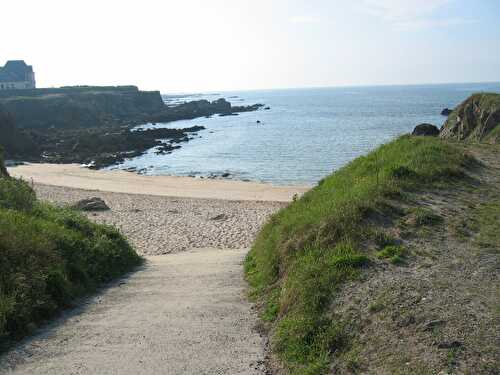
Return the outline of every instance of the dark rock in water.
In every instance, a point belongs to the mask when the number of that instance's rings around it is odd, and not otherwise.
[[[458,106],[448,117],[440,132],[440,137],[444,139],[451,139],[461,141],[482,142],[494,144],[500,143],[500,94],[494,93],[481,93],[472,95]]]
[[[267,106],[262,109],[266,110],[268,110],[272,109],[268,106]]]
[[[73,206],[74,209],[85,211],[103,211],[108,210],[110,209],[104,201],[104,200],[98,197],[91,197],[93,198],[84,199],[79,201],[75,204]]]
[[[441,112],[441,115],[446,116],[448,116],[454,111],[448,108],[444,108]]]
[[[412,135],[417,136],[438,136],[439,134],[439,128],[438,128],[434,125],[426,123],[422,123],[424,124],[420,124],[415,127],[412,133]]]
[[[200,100],[183,103],[179,105],[171,107],[167,107],[160,111],[149,116],[149,120],[159,122],[167,122],[185,119],[191,119],[199,117],[209,117],[215,114],[226,116],[235,115],[239,112],[245,112],[258,110],[263,105],[257,104],[246,106],[232,106],[230,102],[222,98],[212,102],[205,100]]]
[[[256,123],[259,124],[262,122],[259,120],[257,120]]]
[[[230,176],[231,174],[227,172],[226,172],[222,174],[221,177],[226,178]]]

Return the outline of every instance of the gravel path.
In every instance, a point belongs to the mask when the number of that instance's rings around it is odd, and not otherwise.
[[[103,198],[110,207],[109,211],[90,213],[89,217],[98,222],[111,224],[121,229],[130,240],[138,252],[143,255],[158,255],[182,251],[193,248],[227,248],[232,249],[249,248],[263,222],[274,212],[285,205],[285,203],[273,202],[236,201],[209,199],[180,198],[95,191],[36,184],[35,189],[39,198],[62,204],[71,204],[81,199],[97,196]]]
[[[232,250],[198,249],[194,252],[186,252],[150,258],[141,270],[118,282],[76,309],[71,311],[0,359],[0,373],[16,375],[90,375],[223,374],[263,374],[264,340],[252,329],[257,319],[244,296],[244,284],[241,264],[246,250]]]

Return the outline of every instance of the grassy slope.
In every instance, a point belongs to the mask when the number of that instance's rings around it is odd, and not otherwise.
[[[444,185],[464,177],[464,171],[475,162],[462,151],[437,139],[404,136],[367,155],[357,159],[327,178],[300,199],[273,216],[262,230],[246,260],[246,274],[252,288],[252,295],[263,304],[263,318],[271,332],[271,340],[274,351],[290,373],[305,374],[319,374],[328,369],[331,353],[347,346],[347,335],[343,322],[331,319],[329,308],[335,297],[336,292],[342,284],[359,276],[361,268],[368,267],[374,259],[386,259],[390,262],[399,263],[405,259],[405,250],[381,229],[386,218],[399,215],[398,202],[403,201],[408,192]],[[416,212],[414,220],[432,220],[432,216]]]
[[[37,201],[34,192],[25,182],[0,176],[0,350],[6,347],[11,340],[19,338],[28,333],[38,324],[51,317],[61,309],[69,306],[73,299],[91,292],[100,285],[123,274],[139,264],[141,260],[120,233],[112,227],[92,223],[81,215],[71,210],[54,207]]]

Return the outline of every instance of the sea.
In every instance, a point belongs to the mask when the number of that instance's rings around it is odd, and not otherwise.
[[[286,89],[203,93],[162,96],[169,106],[191,100],[225,98],[235,105],[247,105],[261,103],[271,109],[242,113],[237,116],[216,116],[167,123],[145,124],[140,128],[184,128],[197,125],[206,127],[179,149],[167,155],[157,155],[154,148],[140,156],[128,160],[109,169],[136,169],[147,175],[169,175],[202,178],[226,175],[230,179],[271,183],[277,185],[313,185],[325,176],[344,166],[350,161],[403,134],[411,132],[415,126],[421,123],[429,123],[441,127],[447,118],[440,113],[444,107],[453,108],[474,92],[500,92],[500,83],[468,83],[457,84],[355,87]]]

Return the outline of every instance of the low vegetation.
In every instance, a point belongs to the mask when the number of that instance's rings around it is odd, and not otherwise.
[[[336,293],[344,283],[358,279],[371,264],[390,261],[389,267],[402,267],[409,251],[384,230],[384,224],[391,218],[400,218],[408,213],[400,207],[405,203],[408,207],[408,194],[438,186],[448,185],[464,177],[467,169],[475,164],[474,160],[459,148],[435,138],[403,136],[354,161],[323,180],[313,189],[273,216],[261,231],[246,259],[245,268],[247,278],[251,286],[251,294],[262,307],[264,321],[269,330],[274,351],[283,366],[293,374],[322,374],[328,369],[332,352],[341,352],[349,346],[348,322],[334,318],[329,308],[334,301]],[[429,210],[417,209],[412,212],[417,225],[435,225],[440,219]],[[376,305],[372,308],[375,312],[384,307]]]
[[[0,172],[0,350],[4,349],[13,340],[21,337],[62,309],[69,306],[74,299],[93,291],[102,284],[122,275],[140,263],[140,258],[120,233],[113,227],[95,224],[76,212],[66,209],[56,207],[37,201],[34,191],[26,182],[7,177]],[[0,158],[0,171],[4,169]]]

